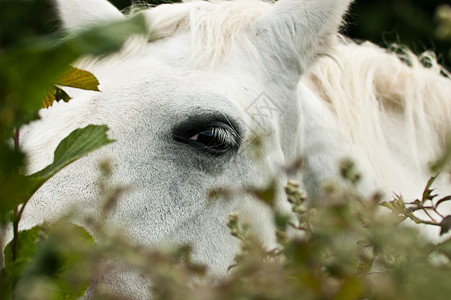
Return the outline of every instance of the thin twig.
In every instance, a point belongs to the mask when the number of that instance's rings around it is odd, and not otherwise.
[[[443,219],[446,217],[443,215],[437,210],[437,206],[435,204],[433,210],[435,210],[433,211]]]
[[[410,219],[416,223],[417,224],[423,224],[430,225],[439,226],[441,225],[435,222],[430,221],[426,221],[418,218],[412,214],[404,214],[404,216]]]
[[[422,208],[424,209],[422,209],[427,216],[434,222],[437,223],[437,221],[430,215],[425,207]]]

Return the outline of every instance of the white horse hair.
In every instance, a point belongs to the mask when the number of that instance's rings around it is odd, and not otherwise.
[[[357,44],[339,35],[338,30],[351,0],[281,0],[275,4],[253,0],[235,1],[203,1],[161,5],[141,11],[149,23],[148,37],[131,37],[121,52],[99,60],[88,58],[77,64],[99,77],[101,93],[67,89],[73,100],[42,111],[42,119],[25,128],[22,139],[29,161],[29,172],[37,171],[51,162],[54,150],[59,141],[74,129],[90,124],[108,124],[112,138],[118,141],[75,162],[54,177],[33,197],[25,211],[22,228],[27,228],[62,215],[75,205],[82,215],[99,215],[100,198],[95,185],[98,161],[107,157],[114,162],[115,182],[128,184],[133,188],[118,205],[108,225],[125,231],[132,241],[144,246],[188,243],[193,246],[195,260],[207,264],[211,278],[223,278],[239,247],[238,242],[229,233],[225,223],[229,214],[238,210],[267,247],[275,245],[274,230],[269,209],[245,192],[232,199],[207,200],[208,191],[220,187],[238,190],[250,186],[264,186],[275,179],[278,190],[277,199],[280,209],[290,212],[282,191],[288,177],[280,170],[303,157],[304,169],[293,176],[300,180],[311,197],[315,198],[323,181],[338,178],[338,161],[350,155],[363,173],[362,192],[368,194],[379,191],[404,194],[406,198],[419,196],[429,176],[427,165],[443,149],[446,133],[451,130],[451,82],[449,74],[439,66],[431,53],[419,58],[405,50],[398,55],[369,43]],[[106,0],[58,0],[57,4],[63,24],[68,31],[75,31],[96,23],[126,18]],[[107,275],[105,281],[123,294],[136,298],[147,297],[146,283],[136,274],[123,272]],[[264,134],[261,156],[253,157],[250,145],[256,133]],[[440,186],[445,192],[450,190],[450,183],[444,179]],[[86,226],[81,216],[77,222]]]

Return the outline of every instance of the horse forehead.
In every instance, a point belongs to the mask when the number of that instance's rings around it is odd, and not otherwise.
[[[179,70],[169,70],[166,68],[160,68],[154,67],[150,73],[143,73],[143,76],[136,76],[123,80],[113,80],[101,86],[104,98],[116,98],[127,99],[127,102],[133,102],[139,105],[144,105],[148,107],[155,106],[164,106],[168,108],[173,108],[183,106],[207,106],[223,105],[240,106],[239,92],[234,92],[229,89],[234,84],[229,80],[220,78],[213,74],[191,73],[179,72]]]
[[[117,107],[116,111],[129,110],[151,112],[152,118],[169,118],[173,121],[176,116],[182,118],[192,114],[198,114],[203,111],[207,114],[212,111],[242,120],[247,124],[250,117],[244,112],[250,101],[258,96],[263,90],[254,76],[244,67],[240,64],[232,61],[217,69],[194,68],[191,60],[191,50],[189,40],[182,36],[149,43],[137,53],[124,57],[113,58],[108,61],[100,63],[91,70],[99,78],[101,94],[99,103],[109,103],[105,109],[109,110],[112,106]]]
[[[201,71],[180,67],[176,67],[158,60],[145,60],[140,63],[139,60],[130,65],[125,64],[115,70],[115,74],[107,74],[107,76],[99,78],[100,84],[100,89],[103,91],[104,97],[116,97],[125,98],[137,103],[149,105],[153,103],[157,105],[165,105],[169,106],[186,104],[208,106],[219,104],[236,106],[242,108],[246,106],[247,99],[254,97],[248,95],[252,92],[248,85],[243,83],[235,77],[219,71]]]
[[[143,41],[138,41],[135,47],[140,49],[135,51],[133,41],[121,52],[91,66],[91,71],[103,78],[105,82],[110,82],[116,86],[120,82],[119,87],[134,82],[145,82],[152,79],[169,80],[173,80],[179,75],[190,73],[191,69],[189,63],[190,54],[189,39],[184,42],[183,34],[180,38],[174,37],[143,44]]]
[[[172,37],[148,43],[138,51],[129,55],[114,57],[106,62],[93,67],[92,72],[99,77],[101,86],[105,91],[130,88],[144,92],[160,92],[159,90],[170,90],[177,85],[177,91],[211,90],[221,94],[245,93],[257,85],[251,73],[241,64],[230,60],[218,69],[209,69],[196,66],[195,60],[192,56],[191,38],[189,33],[182,33]]]

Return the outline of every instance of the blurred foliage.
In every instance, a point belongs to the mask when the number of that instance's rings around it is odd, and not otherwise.
[[[88,254],[94,247],[94,242],[91,236],[83,229],[63,221],[51,226],[45,224],[19,233],[19,241],[17,257],[14,258],[13,242],[9,244],[5,251],[5,268],[1,270],[0,284],[1,292],[0,299],[10,299],[13,293],[16,299],[76,299],[83,296],[92,279],[90,275]]]
[[[54,5],[52,0],[0,0],[0,48],[4,48],[16,43],[21,42],[55,32],[58,27],[58,21],[55,15]]]
[[[346,185],[327,184],[323,190],[322,201],[315,201],[306,206],[307,196],[296,181],[289,181],[285,190],[296,219],[290,218],[276,210],[268,190],[275,188],[270,185],[259,193],[255,190],[248,190],[273,209],[278,245],[273,249],[266,249],[249,231],[249,225],[241,222],[239,213],[230,214],[228,225],[231,234],[241,241],[241,252],[237,254],[234,265],[230,266],[230,278],[211,286],[205,276],[206,267],[192,262],[190,246],[160,249],[137,247],[119,232],[108,230],[107,220],[124,191],[124,187],[111,184],[111,165],[107,162],[102,163],[99,187],[105,203],[102,217],[91,220],[93,226],[96,230],[96,244],[80,228],[67,225],[68,217],[64,217],[54,226],[47,225],[20,233],[33,242],[19,255],[18,268],[22,275],[16,286],[16,299],[75,299],[81,290],[73,287],[86,287],[88,281],[98,281],[111,266],[109,262],[121,259],[122,267],[137,272],[152,285],[148,287],[153,299],[208,300],[250,299],[261,300],[335,299],[346,300],[361,299],[388,300],[408,299],[413,300],[436,299],[447,299],[451,293],[449,281],[451,274],[451,238],[436,244],[431,243],[415,227],[401,225],[402,221],[413,216],[412,206],[418,209],[430,209],[438,206],[440,201],[449,201],[451,196],[436,200],[432,189],[433,179],[428,183],[422,196],[409,204],[405,204],[398,198],[382,204],[380,196],[376,194],[368,198],[363,197],[356,191],[360,176],[351,161],[345,160],[340,166]],[[94,299],[129,299],[110,286],[99,284],[92,287],[91,292]],[[443,228],[449,227],[449,216],[443,216],[442,220],[423,222]],[[9,245],[6,250],[7,268],[11,250]],[[381,210],[381,205],[390,208],[391,214]],[[215,196],[215,202],[224,200]],[[10,280],[7,275],[0,280]]]
[[[80,251],[85,244],[88,249],[92,248],[93,240],[85,230],[79,227],[68,226],[67,221],[47,227],[45,224],[19,233],[19,224],[24,210],[33,194],[50,178],[70,163],[84,155],[112,142],[108,137],[106,126],[92,125],[75,130],[62,140],[55,151],[53,163],[38,172],[26,176],[26,162],[21,147],[20,131],[22,126],[39,118],[38,111],[43,107],[49,107],[56,101],[69,101],[70,97],[62,91],[61,86],[97,91],[98,80],[88,72],[69,66],[77,59],[86,55],[106,55],[121,48],[126,38],[135,33],[145,33],[146,27],[142,16],[137,16],[122,22],[115,22],[102,26],[93,27],[64,38],[54,32],[54,28],[42,20],[38,12],[42,10],[50,10],[48,1],[33,0],[21,1],[10,1],[0,0],[0,175],[0,249],[5,250],[0,257],[0,265],[2,269],[0,275],[0,299],[25,299],[31,296],[37,299],[76,299],[84,294],[90,282],[86,253]],[[5,231],[6,225],[12,232],[12,240],[5,249],[6,238]],[[61,233],[61,228],[68,228]]]
[[[436,18],[439,25],[436,32],[439,39],[446,40],[451,43],[451,5],[442,5],[437,9]]]

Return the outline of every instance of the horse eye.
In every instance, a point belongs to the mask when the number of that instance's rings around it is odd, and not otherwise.
[[[185,137],[175,137],[177,141],[183,142],[200,150],[214,155],[219,155],[224,154],[227,152],[238,148],[238,138],[236,133],[233,129],[228,127],[229,126],[214,126],[206,128]]]

